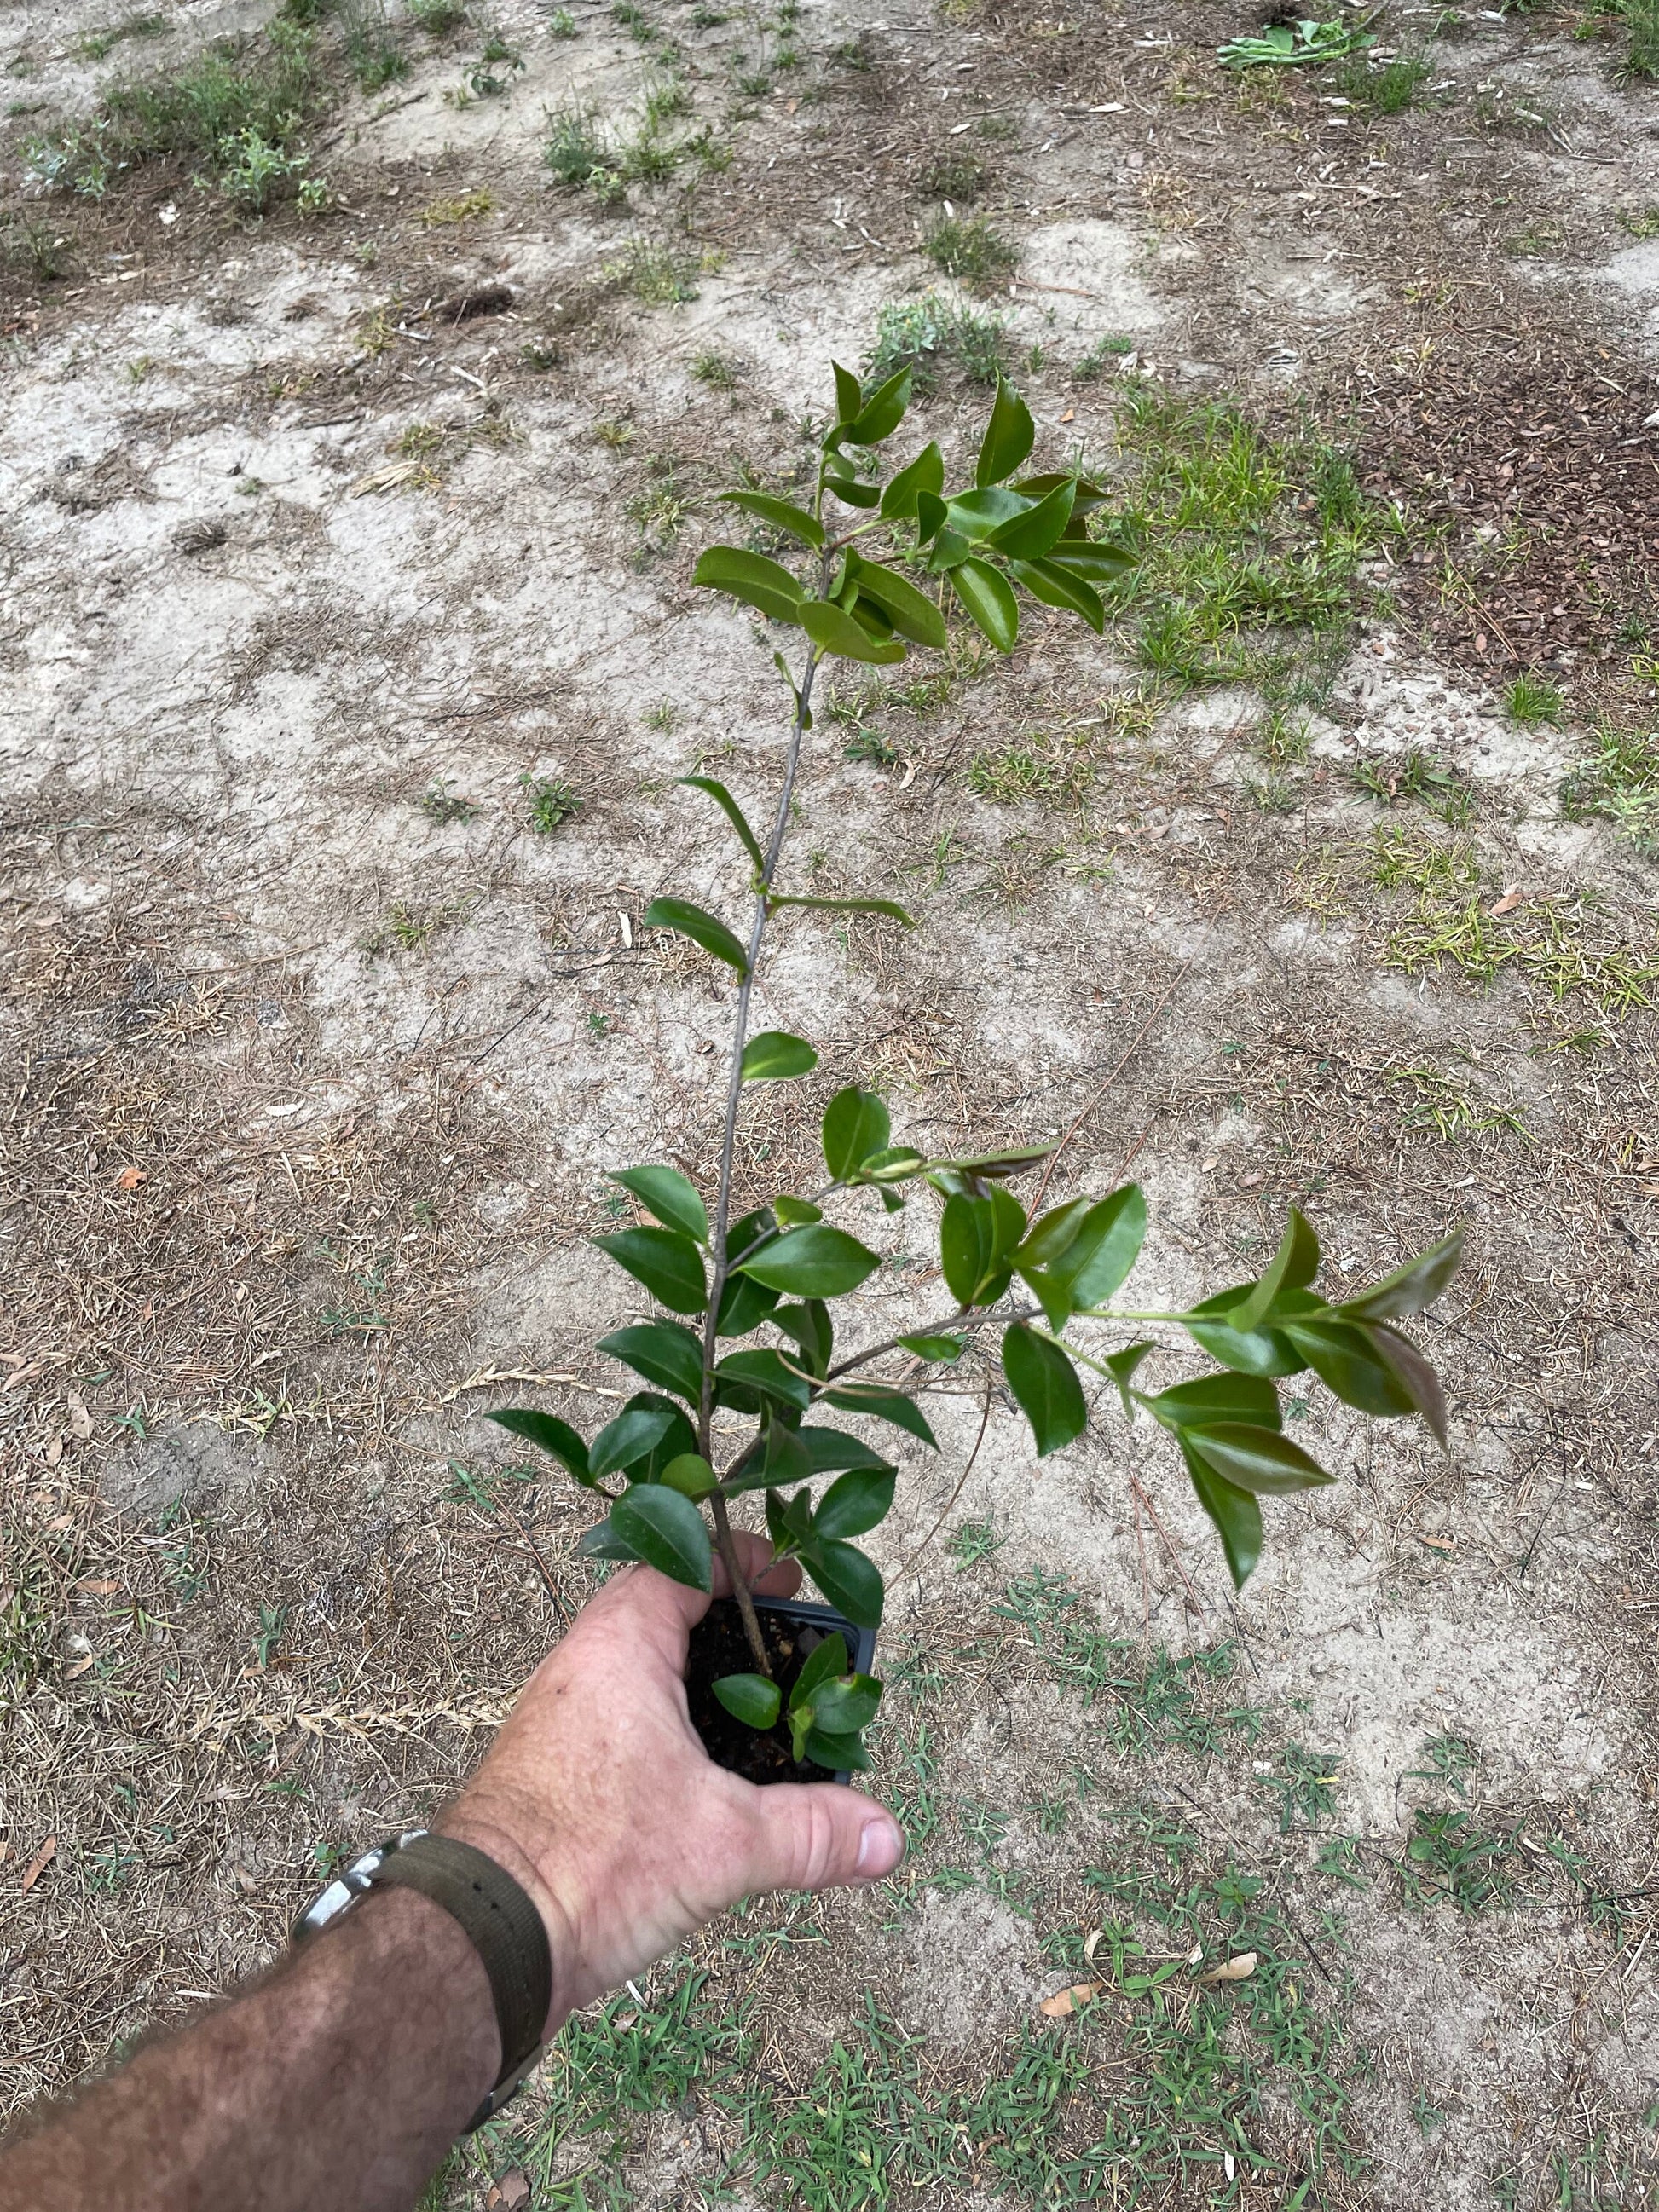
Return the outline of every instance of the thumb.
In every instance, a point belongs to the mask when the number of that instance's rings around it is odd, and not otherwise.
[[[776,1889],[809,1890],[878,1880],[893,1871],[904,1855],[904,1838],[894,1817],[875,1801],[850,1788],[827,1783],[820,1784],[771,1784],[757,1790],[756,1828],[744,1890],[752,1892]]]

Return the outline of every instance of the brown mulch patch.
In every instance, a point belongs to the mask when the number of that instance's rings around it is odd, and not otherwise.
[[[1519,331],[1485,334],[1478,351],[1444,343],[1425,363],[1401,366],[1358,392],[1360,473],[1369,493],[1401,501],[1420,541],[1400,567],[1401,609],[1440,658],[1491,676],[1523,667],[1620,674],[1632,651],[1653,651],[1659,555],[1659,380],[1587,340]],[[1420,543],[1425,528],[1445,534],[1441,544]]]

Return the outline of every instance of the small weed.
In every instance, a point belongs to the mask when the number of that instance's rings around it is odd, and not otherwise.
[[[580,810],[581,802],[568,781],[556,777],[535,778],[526,771],[519,781],[526,795],[530,829],[538,836],[548,836]]]
[[[630,240],[621,257],[603,265],[605,276],[643,305],[678,305],[695,301],[700,295],[695,280],[700,266],[697,256],[655,242],[636,238]]]
[[[319,1316],[321,1324],[330,1335],[375,1334],[385,1332],[391,1324],[381,1310],[388,1279],[388,1263],[384,1258],[368,1268],[354,1271],[352,1279],[359,1294],[356,1303],[325,1306]]]
[[[1589,760],[1573,771],[1562,787],[1564,810],[1575,820],[1596,815],[1613,821],[1644,856],[1659,859],[1659,732],[1638,733],[1602,724],[1595,732],[1595,750]]]
[[[1659,80],[1659,0],[1623,0],[1629,42],[1622,75]]]
[[[1352,774],[1356,788],[1387,806],[1406,799],[1418,801],[1449,824],[1466,823],[1473,811],[1473,793],[1468,782],[1455,769],[1415,747],[1389,761],[1361,760]]]
[[[1338,94],[1346,98],[1355,109],[1389,117],[1412,106],[1418,90],[1432,73],[1430,63],[1418,57],[1401,57],[1382,64],[1355,58],[1346,62],[1331,80]]]
[[[1621,211],[1615,216],[1620,227],[1633,238],[1642,240],[1659,238],[1659,207],[1650,207],[1638,210]]]
[[[959,1573],[994,1556],[1006,1540],[996,1534],[993,1521],[987,1516],[965,1521],[951,1532],[945,1543],[945,1553]]]
[[[394,902],[374,928],[359,941],[362,951],[370,957],[382,957],[394,949],[410,951],[421,950],[440,931],[466,918],[473,909],[470,902],[444,901],[420,908],[402,899]]]
[[[114,24],[100,27],[80,36],[73,43],[73,49],[79,58],[91,61],[102,60],[118,42],[129,40],[147,40],[164,35],[170,27],[167,17],[160,14],[149,13],[131,15]]]
[[[593,424],[594,434],[599,442],[613,452],[620,453],[631,444],[635,434],[634,426],[627,421],[616,418],[603,418]]]
[[[726,356],[712,350],[702,350],[694,356],[690,372],[697,380],[717,391],[732,392],[738,381],[738,366]]]
[[[263,1670],[269,1668],[280,1647],[288,1617],[288,1608],[283,1606],[269,1606],[262,1604],[259,1607],[258,1627],[253,1640],[253,1646],[258,1667]]]
[[[1516,1896],[1518,1875],[1525,1863],[1516,1848],[1516,1830],[1502,1832],[1480,1826],[1468,1809],[1418,1809],[1401,1870],[1407,1901],[1419,1907],[1446,1900],[1467,1914],[1511,1905]]]
[[[1504,708],[1510,720],[1523,726],[1558,722],[1563,705],[1563,696],[1559,687],[1527,673],[1516,678],[1504,694]]]
[[[574,17],[567,9],[556,8],[550,12],[545,22],[548,36],[561,41],[576,37],[578,28]]]
[[[1282,773],[1271,772],[1263,776],[1249,778],[1246,787],[1253,802],[1262,812],[1273,816],[1285,816],[1295,812],[1302,803],[1301,793],[1297,785]]]
[[[647,727],[663,733],[669,733],[677,726],[679,712],[677,703],[671,698],[664,697],[648,709],[643,718]]]
[[[694,502],[679,481],[673,459],[659,457],[649,463],[647,484],[627,501],[625,512],[639,531],[640,550],[647,556],[661,552],[672,544],[693,509]]]
[[[569,186],[590,185],[599,177],[611,178],[615,167],[591,110],[570,106],[555,112],[551,118],[552,131],[544,149],[543,161],[558,183]]]
[[[923,169],[918,180],[920,190],[929,198],[972,203],[982,194],[990,179],[987,164],[966,152],[951,152],[936,158]]]
[[[897,746],[881,732],[854,723],[851,734],[843,745],[843,756],[848,762],[863,763],[889,769],[897,765],[902,757]]]
[[[1000,319],[984,311],[957,305],[930,293],[916,301],[886,305],[878,311],[874,346],[867,367],[871,380],[882,381],[908,365],[915,371],[918,388],[925,387],[934,366],[952,364],[976,382],[991,383],[1006,365],[1006,329]]]
[[[425,228],[451,227],[481,219],[495,211],[497,204],[493,193],[488,187],[476,187],[461,196],[435,200],[421,210],[417,219]]]
[[[1123,359],[1134,350],[1133,342],[1126,337],[1109,335],[1100,337],[1074,365],[1072,371],[1072,379],[1075,383],[1085,384],[1097,381],[1122,362]]]
[[[446,780],[434,779],[422,797],[422,808],[429,819],[436,824],[467,823],[477,818],[481,811],[477,803],[450,792]]]
[[[1413,2094],[1411,2109],[1411,2117],[1420,2135],[1426,2137],[1445,2124],[1447,2113],[1432,2102],[1425,2090],[1420,2087]]]
[[[1431,1135],[1440,1142],[1455,1142],[1466,1136],[1503,1132],[1526,1137],[1524,1123],[1514,1113],[1484,1106],[1469,1092],[1437,1068],[1425,1064],[1391,1071],[1387,1080],[1401,1097],[1401,1124],[1407,1131]]]
[[[6,1712],[22,1702],[51,1662],[57,1632],[59,1583],[52,1564],[40,1550],[37,1540],[15,1526],[7,1530],[5,1583],[0,1590],[0,1712]]]
[[[1425,1740],[1419,1753],[1426,1763],[1422,1768],[1407,1771],[1403,1779],[1420,1779],[1450,1788],[1460,1799],[1466,1797],[1465,1779],[1479,1770],[1482,1762],[1479,1750],[1470,1739],[1455,1733],[1444,1733]]]
[[[233,203],[247,214],[264,214],[276,190],[289,179],[304,174],[307,157],[301,152],[288,150],[282,143],[267,141],[256,128],[250,126],[221,142],[217,152],[222,190]]]
[[[1477,884],[1480,870],[1468,841],[1460,839],[1445,845],[1393,825],[1382,825],[1373,832],[1364,861],[1365,874],[1379,889],[1454,892]]]
[[[1287,1743],[1276,1765],[1261,1778],[1261,1786],[1278,1800],[1280,1833],[1287,1833],[1297,1820],[1316,1823],[1334,1811],[1341,1760],[1339,1753],[1310,1751],[1297,1742]]]
[[[496,1469],[470,1470],[453,1459],[447,1464],[452,1480],[446,1501],[456,1505],[471,1504],[494,1520],[505,1498],[511,1498],[510,1485],[533,1486],[538,1479],[535,1468],[514,1464]]]
[[[519,348],[519,357],[530,368],[538,373],[547,373],[562,367],[563,359],[562,350],[556,342],[543,337],[526,340]]]
[[[418,29],[435,40],[447,38],[466,24],[469,12],[463,0],[406,0],[409,15]]]
[[[944,275],[978,289],[987,289],[1007,277],[1019,264],[1016,249],[981,218],[964,220],[945,216],[934,220],[923,238],[923,251]]]

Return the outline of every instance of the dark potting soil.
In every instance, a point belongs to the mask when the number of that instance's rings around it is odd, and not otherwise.
[[[796,1761],[793,1757],[787,1722],[782,1716],[771,1730],[759,1732],[730,1715],[713,1693],[712,1682],[729,1674],[757,1673],[737,1605],[727,1600],[715,1601],[690,1634],[686,1683],[690,1716],[713,1762],[757,1784],[824,1781],[828,1771],[810,1760]],[[822,1639],[823,1631],[763,1610],[758,1615],[763,1639],[787,1713],[789,1694],[810,1653]]]

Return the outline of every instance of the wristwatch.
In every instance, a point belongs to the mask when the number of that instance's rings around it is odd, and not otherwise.
[[[454,1838],[413,1828],[398,1833],[357,1859],[325,1887],[294,1923],[289,1942],[297,1948],[347,1913],[373,1888],[412,1888],[449,1912],[473,1943],[489,1979],[501,2039],[501,2068],[499,2078],[463,2132],[472,2133],[508,2102],[536,2066],[545,2047],[543,2034],[551,2003],[551,1960],[541,1913],[518,1882],[484,1853]]]

